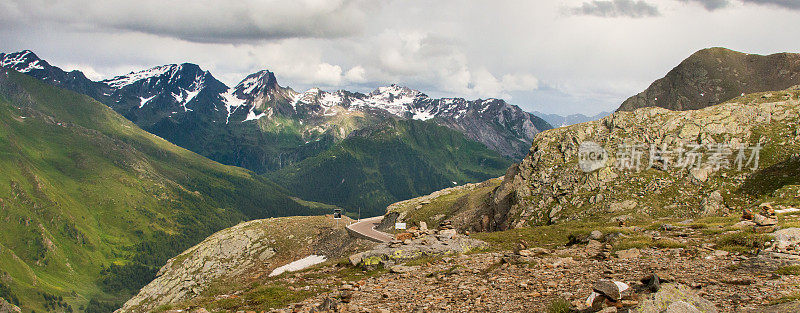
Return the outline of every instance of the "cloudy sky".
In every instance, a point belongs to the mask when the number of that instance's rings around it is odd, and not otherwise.
[[[192,62],[210,71],[219,79],[232,87],[247,74],[266,68],[276,73],[280,83],[301,91],[317,86],[327,90],[344,89],[367,92],[378,86],[398,83],[434,96],[454,96],[470,98],[501,97],[530,111],[561,114],[576,113],[592,114],[616,108],[624,99],[642,90],[696,50],[717,45],[749,53],[799,52],[800,0],[588,0],[558,1],[470,0],[298,0],[288,1],[266,0],[169,0],[108,1],[80,0],[4,0],[0,2],[0,51],[9,52],[30,48],[41,57],[64,69],[79,69],[95,80],[162,64]]]

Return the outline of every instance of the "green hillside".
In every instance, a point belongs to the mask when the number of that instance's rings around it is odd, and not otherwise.
[[[342,206],[352,209],[362,208],[362,215],[382,215],[388,204],[426,194],[458,184],[480,181],[503,175],[511,162],[482,144],[469,140],[460,133],[429,122],[387,119],[384,123],[357,131],[327,151],[269,175],[273,180],[303,198]]]
[[[286,196],[283,189],[264,178],[239,168],[225,166],[178,147],[140,129],[108,107],[85,96],[50,86],[25,75],[4,70],[0,75],[0,228],[0,296],[20,304],[24,311],[72,311],[105,312],[115,307],[152,279],[158,269],[166,260],[218,230],[244,220],[274,216],[314,214],[316,209],[309,208]]]

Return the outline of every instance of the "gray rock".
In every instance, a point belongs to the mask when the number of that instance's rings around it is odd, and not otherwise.
[[[696,182],[701,183],[707,181],[710,174],[713,173],[713,169],[711,167],[705,166],[707,167],[695,168],[691,170],[690,169],[690,174],[695,181]]]
[[[438,233],[438,235],[446,238],[452,238],[457,235],[457,231],[454,229],[443,229],[445,230],[440,230]]]
[[[626,201],[614,203],[610,204],[609,209],[610,212],[623,212],[630,211],[634,209],[635,209],[638,204],[635,200],[626,200]]]
[[[753,311],[753,313],[777,313],[796,312],[800,312],[800,301],[789,302],[765,307],[756,311]]]
[[[669,305],[666,310],[666,313],[703,313],[693,305],[683,301],[676,301]]]
[[[20,308],[8,302],[4,299],[0,297],[0,313],[20,313],[22,312]]]
[[[790,247],[795,246],[800,246],[800,228],[786,228],[774,232],[773,235],[775,241],[772,248],[779,250],[786,250]]]
[[[618,257],[623,259],[634,258],[638,258],[641,254],[640,250],[636,248],[632,248],[630,249],[617,251],[616,253]]]
[[[600,280],[593,285],[593,289],[594,291],[603,295],[612,300],[617,301],[621,299],[621,295],[620,290],[618,286],[615,282],[611,280],[604,279]]]
[[[363,257],[364,253],[358,253],[350,256],[349,255],[349,260],[351,264],[351,265],[355,266],[362,262]]]
[[[476,248],[484,247],[488,244],[482,241],[462,235],[456,235],[449,238],[445,236],[437,235],[437,237],[431,236],[427,236],[421,241],[412,241],[409,245],[395,246],[390,243],[381,244],[370,250],[358,254],[359,257],[351,259],[351,263],[360,257],[360,264],[376,265],[381,264],[388,268],[392,265],[411,259],[426,256],[463,253]]]
[[[594,240],[598,240],[602,239],[603,235],[603,233],[597,230],[595,230],[591,232],[589,237]]]
[[[715,191],[702,201],[701,205],[702,215],[705,216],[718,216],[726,214],[730,212],[724,204],[724,200],[722,196],[720,191]]]
[[[744,220],[746,221],[741,221],[733,225],[732,227],[738,229],[750,229],[757,225],[753,222],[748,220]]]
[[[638,307],[634,308],[631,312],[648,313],[661,313],[667,311],[670,306],[677,302],[684,302],[691,305],[700,312],[707,313],[717,313],[718,309],[709,301],[699,296],[696,291],[685,285],[671,283],[669,284],[662,284],[658,292],[650,295],[640,303]],[[673,308],[677,309],[681,308],[680,303]],[[683,311],[674,311],[677,312],[685,312]],[[693,311],[684,311],[687,312],[695,312]]]
[[[524,256],[535,256],[546,255],[550,253],[550,251],[546,249],[535,247],[533,248],[521,250],[519,251],[519,255]]]
[[[772,226],[777,224],[777,219],[774,218],[770,218],[760,214],[755,213],[753,217],[753,222],[759,226]]]
[[[419,270],[419,266],[411,266],[395,265],[397,266],[393,266],[390,268],[390,272],[395,273],[407,273],[414,272]]]

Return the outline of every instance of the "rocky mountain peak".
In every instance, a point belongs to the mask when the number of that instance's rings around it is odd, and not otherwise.
[[[254,97],[260,93],[267,93],[271,91],[281,90],[282,88],[278,83],[276,78],[273,72],[266,70],[261,70],[261,71],[248,75],[247,77],[234,87],[234,93],[241,98]]]
[[[379,98],[384,100],[388,102],[394,102],[396,101],[404,103],[408,103],[413,102],[414,99],[419,98],[427,98],[427,95],[417,90],[395,84],[388,86],[378,87],[368,95],[372,98]]]
[[[198,65],[189,63],[172,64],[157,66],[152,68],[123,75],[101,81],[112,88],[119,89],[134,85],[144,85],[148,86],[163,85],[176,85],[176,87],[189,88],[195,89],[201,86],[202,81],[212,75],[207,71],[202,70]]]
[[[44,70],[45,68],[50,66],[47,62],[39,58],[36,54],[29,50],[22,50],[22,51],[6,54],[0,53],[0,67],[12,69],[22,73],[28,73],[35,70]]]
[[[627,99],[617,111],[630,111],[645,107],[660,107],[672,110],[695,110],[722,103],[745,94],[777,90],[783,90],[800,83],[800,53],[780,53],[768,55],[747,54],[724,48],[717,47],[697,51],[670,71],[662,78],[654,82],[644,91]]]

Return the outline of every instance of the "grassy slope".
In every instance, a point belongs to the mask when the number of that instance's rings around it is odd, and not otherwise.
[[[422,195],[457,184],[484,180],[502,175],[510,164],[508,160],[479,143],[468,140],[460,133],[432,123],[409,120],[390,120],[376,128],[360,131],[323,153],[270,175],[277,182],[303,198],[343,206],[352,209],[362,208],[362,216],[383,214],[387,204]]]
[[[55,304],[56,311],[70,305],[74,311],[85,306],[90,298],[118,303],[151,279],[155,271],[166,260],[215,231],[245,219],[273,216],[311,214],[315,212],[284,195],[284,190],[271,182],[246,170],[222,165],[171,144],[142,130],[107,107],[85,96],[49,86],[25,75],[13,73],[0,73],[0,224],[0,283],[10,289],[25,310],[52,311],[55,301],[46,301],[43,293],[63,297],[62,305]]]
[[[688,179],[676,179],[667,172],[655,169],[647,169],[616,180],[610,187],[606,197],[608,202],[619,202],[630,199],[638,201],[640,209],[620,212],[607,212],[602,205],[587,205],[577,207],[569,203],[562,203],[568,219],[551,226],[539,226],[517,230],[523,233],[529,232],[533,238],[537,232],[553,230],[564,232],[570,229],[588,229],[614,225],[613,217],[630,214],[633,219],[628,223],[632,225],[647,225],[657,220],[672,219],[673,223],[682,219],[697,218],[704,198],[686,191],[697,191],[706,195],[716,190],[720,190],[731,213],[728,225],[737,222],[742,208],[750,208],[766,202],[789,207],[800,207],[800,143],[795,139],[800,133],[800,124],[795,120],[782,120],[754,127],[750,145],[755,145],[760,138],[764,148],[760,154],[759,169],[753,172],[746,170],[744,174],[735,169],[723,170],[718,174],[711,175],[709,180],[699,186]],[[418,201],[407,201],[407,205],[395,208],[395,211],[407,213],[404,220],[414,224],[421,220],[431,224],[430,216],[441,214],[449,218],[456,212],[468,211],[486,195],[486,190],[476,189],[445,195],[422,204]],[[788,90],[749,94],[728,101],[748,105],[771,103],[800,98],[800,90]],[[654,189],[651,183],[670,179],[676,182]],[[482,238],[504,237],[503,233],[497,235],[481,234]],[[596,193],[584,191],[582,195],[588,197]],[[566,235],[562,234],[559,240],[566,240]],[[570,128],[585,127],[580,125],[574,125]]]

